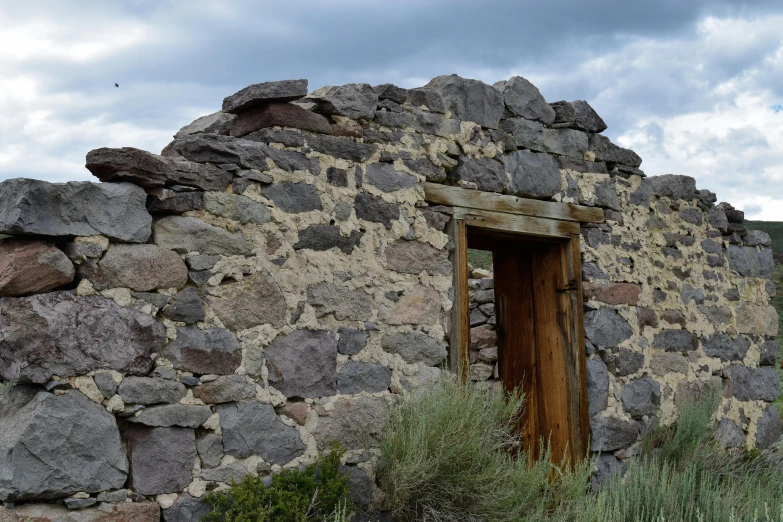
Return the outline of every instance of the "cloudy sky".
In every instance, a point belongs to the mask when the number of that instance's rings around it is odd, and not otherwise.
[[[741,2],[712,0],[360,0],[212,1],[116,0],[30,1],[0,0],[0,179],[24,176],[56,181],[91,179],[83,165],[85,152],[100,146],[133,146],[159,153],[177,129],[199,116],[218,110],[224,97],[251,83],[288,78],[309,78],[311,88],[352,82],[393,83],[406,87],[420,86],[436,75],[453,73],[490,82],[521,74],[538,86],[548,101],[586,99],[610,125],[605,134],[618,143],[636,150],[644,160],[642,167],[649,175],[674,173],[694,175],[699,188],[709,188],[754,219],[783,220],[783,2],[779,0]]]

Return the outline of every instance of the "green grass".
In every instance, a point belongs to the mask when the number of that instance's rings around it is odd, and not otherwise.
[[[493,266],[492,259],[492,252],[483,250],[468,249],[467,257],[469,265],[474,269],[479,268],[486,269],[491,271]]]

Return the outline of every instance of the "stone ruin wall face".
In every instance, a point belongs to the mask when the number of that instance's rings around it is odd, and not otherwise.
[[[606,222],[582,226],[582,246],[591,448],[601,454],[600,466],[615,467],[638,451],[640,437],[656,420],[671,424],[683,397],[722,385],[720,420],[730,445],[769,446],[778,436],[776,346],[777,316],[769,304],[773,263],[767,235],[743,229],[742,214],[684,176],[644,177],[639,156],[600,135],[607,126],[585,102],[547,104],[533,85],[519,77],[493,85],[446,75],[419,89],[353,84],[308,93],[306,80],[257,84],[225,99],[222,112],[206,116],[181,129],[160,156],[135,149],[98,149],[87,154],[87,168],[103,182],[49,183],[18,178],[0,183],[0,233],[12,236],[0,242],[0,378],[15,385],[0,391],[0,496],[7,516],[65,517],[69,507],[80,507],[82,519],[198,520],[206,509],[202,495],[248,473],[264,475],[307,462],[333,438],[345,445],[355,502],[366,506],[374,495],[372,467],[388,404],[439,379],[446,359],[453,291],[447,227],[451,209],[425,204],[423,181],[532,198],[602,207]],[[495,361],[492,279],[471,281],[471,377],[492,387]],[[38,504],[65,498],[67,507]]]

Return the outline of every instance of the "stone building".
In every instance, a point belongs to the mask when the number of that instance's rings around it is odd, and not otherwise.
[[[640,437],[655,422],[672,423],[685,396],[722,389],[718,420],[729,445],[767,447],[780,436],[776,358],[777,315],[771,306],[773,261],[768,235],[743,228],[743,214],[682,175],[644,176],[639,156],[601,136],[607,125],[585,101],[547,103],[536,88],[521,76],[490,85],[452,75],[439,77],[419,89],[353,84],[308,92],[306,79],[252,85],[225,99],[222,110],[183,127],[159,155],[131,148],[89,151],[86,166],[101,182],[49,183],[25,178],[0,182],[0,252],[0,379],[9,385],[0,392],[0,515],[58,520],[197,521],[205,512],[204,493],[248,474],[267,475],[308,461],[333,438],[345,445],[354,501],[366,507],[373,499],[373,463],[388,404],[451,373],[495,387],[522,386],[528,395],[526,442],[551,434],[554,452],[599,453],[599,468],[613,470],[638,451]],[[495,278],[468,279],[467,247],[492,251]]]

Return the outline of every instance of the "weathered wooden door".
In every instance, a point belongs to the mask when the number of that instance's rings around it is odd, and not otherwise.
[[[580,387],[580,366],[572,351],[573,341],[571,337],[575,331],[569,293],[574,292],[577,286],[567,279],[564,269],[566,249],[562,243],[525,241],[502,244],[493,250],[498,344],[498,370],[505,389],[522,388],[526,398],[521,437],[524,445],[534,458],[538,456],[541,441],[548,443],[553,459],[559,463],[563,458],[580,459],[586,451],[581,408],[584,395]]]

